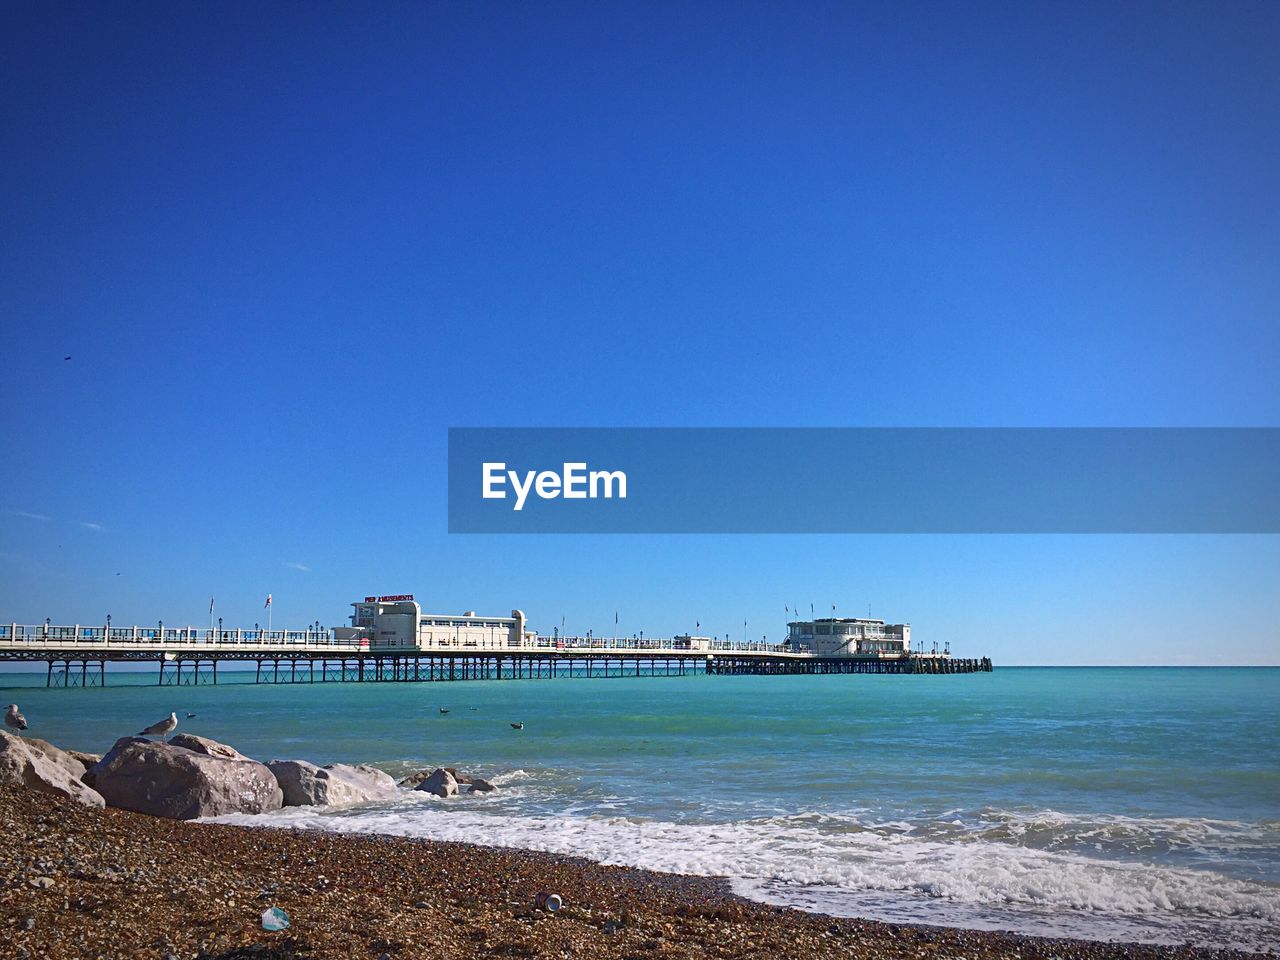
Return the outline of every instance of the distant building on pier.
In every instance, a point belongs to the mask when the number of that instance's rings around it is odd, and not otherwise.
[[[334,628],[335,640],[368,641],[369,649],[402,649],[419,650],[447,648],[470,649],[488,649],[517,647],[534,636],[526,630],[526,620],[523,611],[513,610],[510,617],[479,616],[473,610],[460,615],[424,612],[411,594],[365,598],[352,604],[351,628]]]
[[[820,618],[808,621],[793,621],[788,623],[789,633],[787,642],[794,652],[808,652],[820,656],[854,656],[885,657],[904,656],[910,653],[910,624],[888,624],[881,620],[858,618]]]

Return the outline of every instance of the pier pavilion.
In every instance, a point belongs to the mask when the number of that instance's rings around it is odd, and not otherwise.
[[[882,620],[866,618],[833,618],[788,622],[788,643],[794,650],[806,650],[820,656],[902,657],[911,655],[911,628],[909,624],[888,624]]]
[[[460,615],[425,613],[411,594],[379,597],[368,596],[352,604],[351,628],[334,628],[334,638],[354,642],[366,642],[371,650],[402,650],[495,649],[520,648],[536,640],[536,634],[526,629],[526,618],[521,610],[513,610],[510,617],[479,616],[472,610]]]

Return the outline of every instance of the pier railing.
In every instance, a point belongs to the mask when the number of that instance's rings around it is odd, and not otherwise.
[[[11,623],[0,625],[0,644],[9,647],[49,647],[160,648],[187,649],[193,647],[232,647],[239,646],[272,647],[327,648],[352,651],[362,649],[361,643],[335,639],[329,630],[321,629],[214,629],[190,627],[136,626],[123,627],[49,624],[27,625]]]
[[[790,653],[792,648],[784,644],[770,644],[766,642],[746,642],[715,640],[711,641],[692,641],[681,639],[656,638],[616,637],[607,638],[574,636],[564,637],[539,635],[521,645],[520,649],[544,649],[653,651],[708,652],[720,651]]]
[[[513,643],[505,636],[488,639],[438,639],[427,648],[409,642],[401,645],[335,637],[329,629],[214,629],[193,627],[84,625],[24,624],[0,624],[0,650],[61,650],[74,649],[188,651],[203,649],[225,651],[239,649],[250,651],[267,649],[363,652],[430,650],[465,652],[525,652],[532,651],[563,652],[748,653],[803,656],[786,644],[668,638],[569,636],[535,636]]]
[[[438,638],[429,645],[419,646],[411,641],[391,643],[339,637],[327,628],[285,629],[215,629],[191,627],[82,625],[25,624],[0,624],[0,652],[11,654],[70,651],[122,652],[126,655],[169,652],[199,655],[203,651],[226,656],[242,650],[246,655],[268,652],[291,653],[339,654],[436,652],[449,655],[523,653],[605,654],[609,653],[669,655],[732,654],[794,658],[809,658],[817,656],[807,649],[795,649],[786,643],[678,638],[615,637],[535,635],[513,643],[506,634],[489,638]],[[883,652],[857,655],[866,659],[900,660],[903,654]],[[913,651],[912,658],[945,659],[948,653]]]

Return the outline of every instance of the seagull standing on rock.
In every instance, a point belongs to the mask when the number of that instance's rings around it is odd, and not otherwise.
[[[177,727],[178,723],[177,715],[172,711],[168,718],[146,728],[137,735],[140,736],[159,736],[163,739]]]
[[[24,731],[29,727],[25,717],[19,710],[17,704],[9,704],[5,716],[5,725],[11,728],[20,731]]]

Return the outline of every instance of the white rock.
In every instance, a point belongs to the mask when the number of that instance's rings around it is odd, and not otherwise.
[[[232,747],[207,738],[187,733],[183,733],[170,737],[167,741],[169,745],[180,747],[209,756],[235,760],[251,760]]]
[[[42,793],[73,800],[90,807],[101,808],[106,804],[101,795],[80,781],[78,774],[74,774],[65,766],[48,758],[39,748],[31,749],[25,740],[0,731],[0,785],[23,787]]]
[[[444,798],[458,795],[458,783],[452,774],[446,769],[438,768],[414,787],[415,790],[431,793]]]
[[[281,761],[275,760],[267,765],[281,786],[285,806],[350,804],[394,797],[398,792],[394,778],[371,766],[337,764],[319,767],[306,761],[296,760]]]
[[[31,737],[24,737],[23,742],[29,750],[36,751],[42,754],[45,758],[66,770],[75,779],[81,779],[87,767],[69,751],[65,751],[44,740]]]
[[[175,819],[190,819],[233,813],[261,813],[279,809],[282,805],[282,792],[273,774],[264,764],[244,757],[232,748],[206,740],[209,752],[201,752],[172,744],[127,737],[119,740],[102,760],[87,772],[108,805],[147,814]]]

